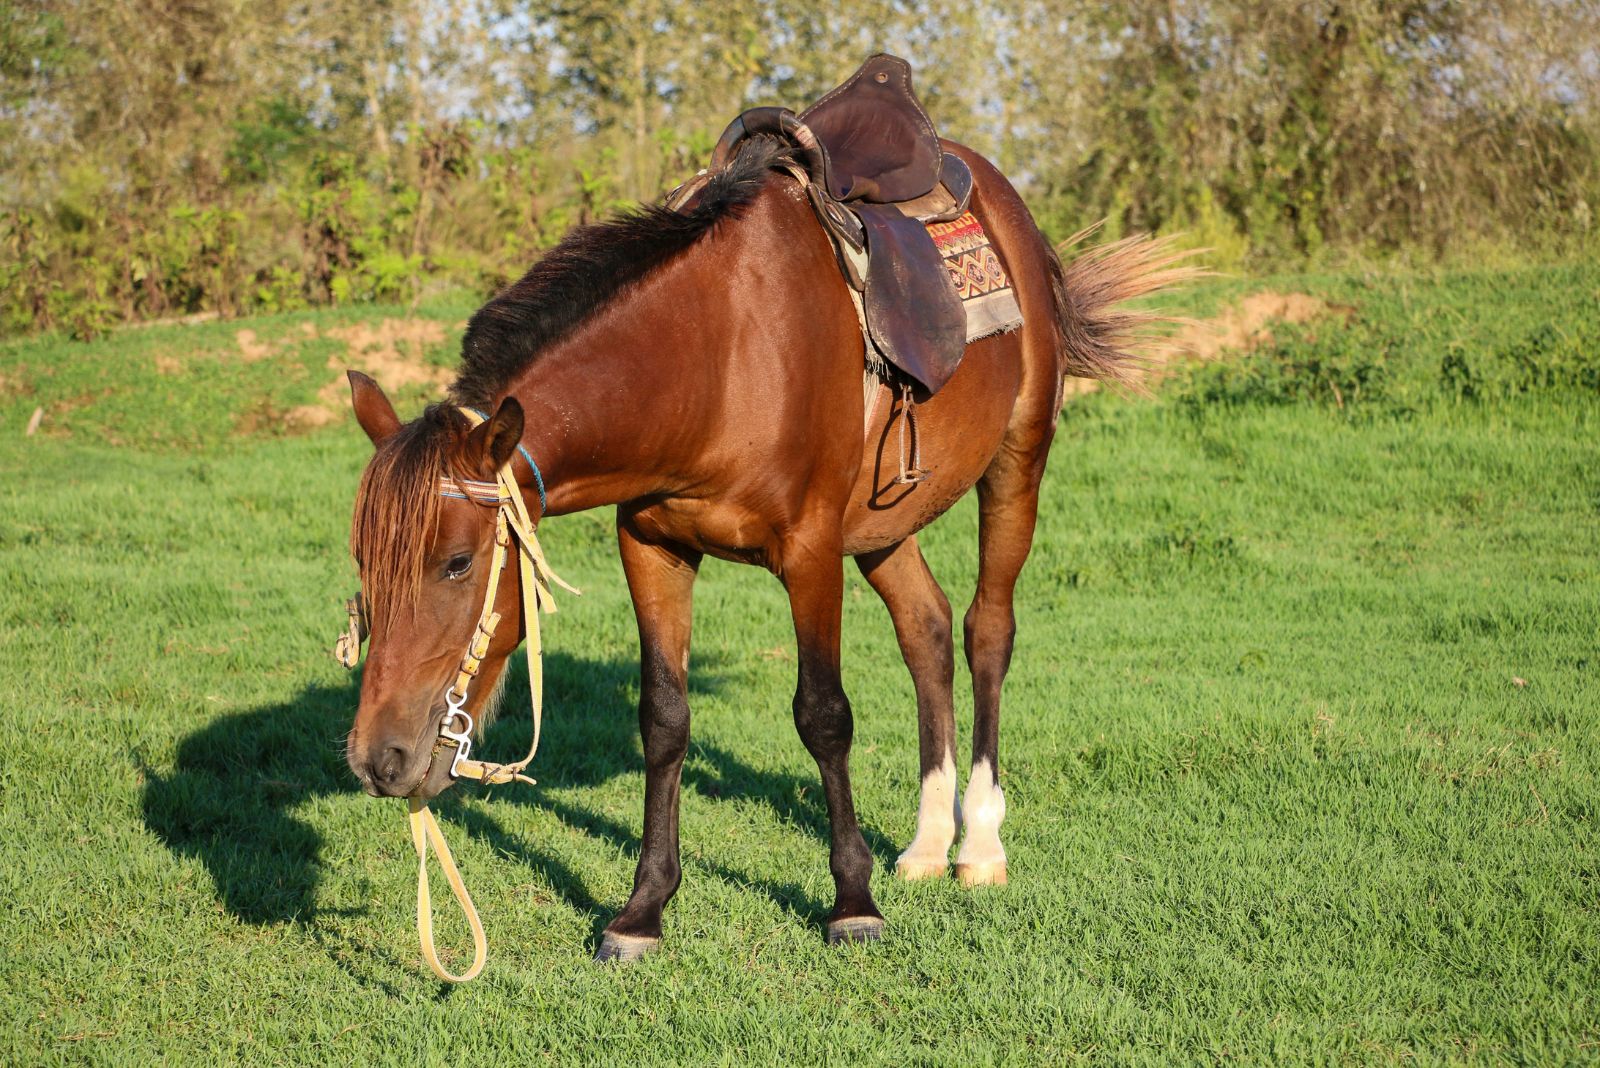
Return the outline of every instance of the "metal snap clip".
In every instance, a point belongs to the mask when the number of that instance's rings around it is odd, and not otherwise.
[[[471,735],[474,725],[472,717],[463,707],[465,697],[457,698],[453,689],[447,694],[448,709],[440,729],[440,737],[456,742],[456,751],[451,764],[450,773],[451,778],[457,778],[459,765],[463,760],[468,759],[472,747]],[[458,717],[465,722],[461,731],[452,729]]]

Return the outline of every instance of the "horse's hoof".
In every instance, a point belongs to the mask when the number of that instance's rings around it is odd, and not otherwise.
[[[944,877],[947,873],[949,865],[945,859],[927,860],[919,860],[902,857],[897,860],[896,869],[897,878],[907,881],[914,881]]]
[[[659,945],[660,938],[628,935],[605,931],[594,958],[597,963],[625,963],[637,961]]]
[[[1006,861],[992,862],[962,863],[956,864],[956,875],[962,886],[971,887],[990,885],[999,886],[1007,884],[1007,872]]]
[[[826,929],[826,940],[828,945],[874,942],[881,939],[885,921],[879,917],[862,916],[845,918],[828,922]]]

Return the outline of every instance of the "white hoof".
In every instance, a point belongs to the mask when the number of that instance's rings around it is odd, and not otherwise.
[[[1007,867],[1004,861],[994,862],[960,863],[956,864],[956,875],[961,884],[966,887],[989,886],[1004,886],[1007,882]]]
[[[1005,814],[1005,798],[987,761],[978,761],[973,766],[963,806],[964,837],[956,859],[956,875],[964,886],[1003,885],[1007,882],[1006,855],[999,836],[999,829]]]
[[[949,869],[948,860],[943,856],[935,858],[913,858],[908,854],[900,856],[896,865],[896,875],[904,881],[915,881],[944,877]]]
[[[961,823],[960,801],[953,758],[947,754],[942,765],[923,778],[918,810],[917,830],[914,839],[897,860],[896,871],[898,877],[909,881],[945,876],[948,870],[948,857]]]

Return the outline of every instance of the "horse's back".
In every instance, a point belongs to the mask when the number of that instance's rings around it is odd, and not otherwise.
[[[866,388],[860,324],[828,239],[795,183],[775,177],[740,219],[689,253],[685,269],[671,284],[729,295],[705,305],[694,326],[704,345],[727,356],[684,370],[698,402],[696,447],[682,458],[688,492],[663,495],[633,513],[645,533],[722,557],[781,569],[784,533],[825,520],[839,525],[846,556],[898,543],[943,513],[978,481],[1011,436],[1052,416],[1060,388],[1048,252],[1019,196],[993,166],[971,150],[946,142],[974,171],[972,206],[1009,274],[1025,319],[1022,328],[973,342],[943,389],[915,405],[916,444],[928,477],[912,486],[898,484],[902,423],[897,397],[881,382]]]
[[[876,383],[865,406],[861,468],[844,517],[846,553],[853,555],[892,545],[916,532],[948,509],[980,479],[1002,449],[1046,445],[1059,403],[1061,381],[1054,298],[1048,263],[1050,252],[1022,199],[1002,174],[986,159],[967,147],[945,140],[944,147],[967,163],[975,176],[971,210],[983,226],[1012,283],[1025,320],[1020,328],[970,343],[954,375],[937,394],[913,405],[914,435],[902,415],[897,394]],[[908,466],[918,459],[927,476],[913,485],[897,484],[903,454]],[[921,457],[911,456],[915,444]]]

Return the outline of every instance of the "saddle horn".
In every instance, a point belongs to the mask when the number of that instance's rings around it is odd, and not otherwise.
[[[795,147],[795,159],[815,182],[825,183],[828,172],[827,153],[809,127],[802,123],[791,109],[773,106],[765,106],[746,110],[734,119],[724,130],[713,151],[709,167],[713,173],[725,167],[732,159],[739,145],[751,136],[772,136],[788,142]]]

